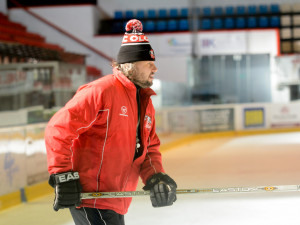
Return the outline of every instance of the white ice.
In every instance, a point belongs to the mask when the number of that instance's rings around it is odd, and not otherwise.
[[[214,194],[182,196],[178,196],[178,200],[171,207],[159,208],[152,208],[149,203],[148,199],[135,199],[129,212],[126,217],[127,224],[132,225],[151,225],[155,224],[164,225],[235,225],[299,225],[300,221],[299,212],[300,208],[300,193],[281,193],[253,194],[238,194]]]
[[[163,153],[164,165],[166,170],[176,181],[180,188],[200,188],[268,185],[281,185],[300,184],[300,132],[231,138],[225,137],[199,140]],[[285,192],[271,193],[227,193],[205,194],[182,194],[177,196],[177,201],[171,207],[153,208],[150,201],[149,196],[135,197],[125,217],[126,225],[230,225],[300,225],[300,192]],[[36,225],[31,218],[35,213],[34,207],[45,208],[38,214],[45,219],[43,225],[74,225],[67,210],[53,212],[52,207],[53,196],[48,197],[33,203],[28,203],[0,214],[0,221],[12,221],[15,217],[20,217],[20,223],[15,223],[11,225],[21,225],[25,224]],[[58,217],[64,215],[64,222],[58,223]]]

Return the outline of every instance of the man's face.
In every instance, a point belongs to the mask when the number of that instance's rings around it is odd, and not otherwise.
[[[139,62],[135,62],[135,69],[130,74],[128,78],[134,83],[142,88],[147,88],[152,86],[154,77],[154,73],[157,72],[157,68],[154,63],[154,61],[137,61]]]

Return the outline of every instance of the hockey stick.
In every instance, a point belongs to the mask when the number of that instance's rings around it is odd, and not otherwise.
[[[193,189],[178,189],[176,190],[176,194],[194,194],[217,193],[234,193],[265,192],[283,192],[296,191],[300,191],[300,185],[280,185],[278,186],[264,186],[242,187],[235,187],[215,188]],[[85,199],[106,198],[116,198],[133,197],[150,195],[150,191],[129,191],[127,192],[99,192],[85,193],[81,193],[81,199]]]

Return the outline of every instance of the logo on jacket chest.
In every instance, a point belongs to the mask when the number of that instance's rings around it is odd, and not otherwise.
[[[152,126],[152,121],[150,116],[146,115],[145,116],[144,120],[145,128],[149,130],[150,130]]]
[[[119,115],[128,117],[127,111],[127,107],[126,106],[122,106],[121,109],[121,113]]]

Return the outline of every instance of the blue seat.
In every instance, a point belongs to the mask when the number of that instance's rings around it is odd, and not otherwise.
[[[248,14],[256,14],[257,12],[257,6],[255,5],[249,5],[248,8]]]
[[[236,20],[236,28],[242,29],[246,27],[246,23],[245,18],[241,17],[238,17]]]
[[[137,10],[136,17],[138,19],[144,19],[145,18],[145,14],[144,10]]]
[[[169,17],[172,18],[177,18],[178,16],[178,9],[173,8],[169,10]]]
[[[270,26],[273,27],[279,27],[280,25],[280,17],[278,16],[272,16],[270,19]]]
[[[280,8],[278,4],[271,4],[270,8],[270,12],[273,13],[279,13],[280,12]]]
[[[264,28],[268,27],[269,26],[269,22],[267,17],[263,16],[261,17],[259,17],[259,22],[258,20],[259,27]]]
[[[233,15],[234,13],[234,7],[232,6],[227,6],[225,9],[225,14],[228,15]]]
[[[158,14],[158,18],[163,19],[167,18],[167,10],[165,9],[159,9]]]
[[[191,13],[195,13],[197,17],[202,16],[202,9],[198,7],[191,9],[195,11],[193,12],[192,10]]]
[[[211,29],[211,20],[209,19],[203,19],[202,22],[201,28],[205,30],[207,29]]]
[[[152,19],[156,18],[156,10],[152,9],[149,9],[147,12],[147,17],[148,19]]]
[[[167,30],[170,31],[174,31],[178,30],[178,21],[176,20],[170,19],[172,20],[168,20],[167,23]]]
[[[184,31],[189,30],[189,23],[188,19],[180,19],[179,22],[179,28],[177,28],[181,31]]]
[[[249,28],[253,28],[257,27],[257,21],[255,17],[248,17],[247,22],[247,27]]]
[[[183,18],[187,18],[189,14],[189,9],[187,8],[182,8],[180,11],[180,16]]]
[[[156,31],[161,32],[168,30],[167,29],[167,22],[164,20],[160,20],[156,22],[158,23],[157,24]]]
[[[126,26],[128,21],[124,20],[126,21],[123,20],[121,25],[121,29],[124,30],[126,29]],[[120,33],[122,33],[121,31]]]
[[[114,14],[114,19],[123,19],[123,12],[121,11],[115,11]]]
[[[223,13],[223,8],[221,7],[215,7],[214,10],[214,15],[217,16],[221,16]]]
[[[134,17],[134,12],[131,10],[126,10],[125,13],[125,18],[128,19],[133,19]]]
[[[216,29],[222,29],[223,27],[223,23],[222,19],[218,18],[214,18],[216,19],[213,19],[213,28]]]
[[[144,24],[144,31],[147,32],[154,32],[155,30],[155,22],[151,20],[147,20]]]
[[[233,29],[234,27],[234,23],[235,25],[234,20],[233,18],[226,18],[225,21],[224,27],[227,29]]]
[[[120,33],[120,31],[124,31],[124,29],[123,22],[115,21],[114,20],[112,26],[111,30],[112,28],[111,32],[114,33]]]
[[[268,6],[266,5],[259,5],[259,13],[262,14],[267,14],[268,12]]]
[[[246,13],[246,9],[245,6],[237,6],[236,10],[236,14],[239,15],[244,15]]]
[[[209,7],[204,7],[202,11],[204,17],[205,16],[211,16],[211,8]]]

